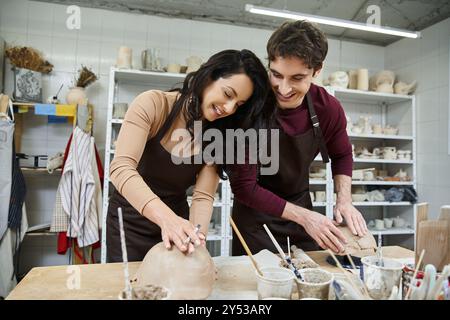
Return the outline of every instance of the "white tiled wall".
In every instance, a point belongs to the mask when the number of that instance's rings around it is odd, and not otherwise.
[[[247,48],[253,51],[266,63],[266,43],[272,31],[221,24],[123,13],[97,9],[81,8],[81,30],[68,30],[65,25],[67,17],[66,6],[25,0],[0,0],[0,35],[11,45],[28,45],[40,50],[45,54],[46,59],[55,66],[50,76],[45,76],[43,94],[45,98],[56,93],[62,82],[64,86],[59,97],[64,98],[77,69],[83,64],[91,68],[100,78],[86,91],[95,108],[94,134],[97,145],[101,148],[105,141],[109,69],[115,62],[118,48],[123,45],[131,47],[133,51],[133,66],[140,69],[140,54],[143,49],[153,47],[160,48],[163,66],[172,61],[183,64],[189,55],[199,55],[205,60],[212,54],[224,49],[232,48],[237,49]],[[367,67],[373,73],[384,68],[385,61],[384,48],[376,46],[329,39],[329,52],[323,73],[325,77],[336,70],[347,70],[360,67]],[[24,151],[51,153],[65,145],[71,127],[52,124],[48,125],[40,117],[38,129],[36,123],[27,128],[40,133],[35,135],[25,131]],[[54,192],[42,192],[43,201],[31,201],[36,198],[30,197],[27,206],[34,216],[41,212],[46,218],[51,214],[46,206],[39,207],[39,203],[54,203]],[[29,193],[33,193],[40,183],[36,182],[30,184]],[[46,248],[45,254],[51,255],[55,250],[53,245]],[[22,268],[33,264],[30,260]],[[49,257],[45,259],[46,264],[52,261]],[[56,264],[62,260],[55,259]]]
[[[450,185],[449,124],[449,70],[450,22],[449,18],[422,31],[422,38],[417,40],[403,39],[387,47],[385,51],[386,68],[394,71],[400,80],[407,82],[418,80],[419,84],[415,94],[417,98],[417,144],[418,158],[417,162],[418,184],[418,190],[421,201],[430,203],[430,217],[436,218],[442,205],[450,204]]]

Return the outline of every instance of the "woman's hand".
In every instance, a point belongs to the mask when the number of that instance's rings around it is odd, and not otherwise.
[[[202,244],[202,240],[205,241],[204,235],[200,233],[196,234],[194,225],[187,220],[180,217],[172,213],[162,220],[160,225],[162,238],[164,244],[167,249],[171,248],[172,241],[180,251],[184,252],[191,253],[195,250],[195,246],[198,246]]]
[[[158,225],[161,229],[162,240],[166,248],[169,249],[172,247],[172,242],[182,252],[190,254],[195,250],[195,246],[201,245],[205,238],[203,234],[196,234],[194,225],[190,222],[175,214],[164,202],[159,199],[155,199],[147,204],[143,212],[144,216]]]

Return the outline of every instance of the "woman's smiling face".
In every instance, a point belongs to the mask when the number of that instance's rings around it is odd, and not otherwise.
[[[220,78],[208,85],[204,90],[201,108],[203,114],[203,118],[209,121],[212,121],[231,115],[236,112],[237,108],[246,102],[251,96],[253,92],[253,83],[247,75],[243,73],[239,73],[225,78]]]

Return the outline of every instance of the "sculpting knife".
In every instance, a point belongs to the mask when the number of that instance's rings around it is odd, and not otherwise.
[[[197,224],[194,230],[195,234],[199,234],[198,233],[200,230],[201,225],[199,224]],[[184,244],[189,244],[187,243],[191,242],[191,238],[188,236],[184,242]]]
[[[275,246],[277,250],[281,256],[287,263],[289,267],[289,269],[293,271],[296,277],[302,281],[304,281],[303,277],[294,265],[292,261],[289,256],[285,255],[282,249],[268,228],[266,224],[263,225],[263,226],[265,230],[268,234],[270,238]]]

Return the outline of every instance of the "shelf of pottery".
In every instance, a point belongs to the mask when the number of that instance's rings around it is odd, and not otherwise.
[[[105,153],[105,173],[104,194],[103,206],[102,251],[102,263],[106,262],[106,220],[109,197],[112,195],[114,188],[109,179],[110,162],[114,156],[115,144],[126,111],[129,105],[138,94],[151,89],[167,90],[172,88],[179,83],[181,86],[186,74],[165,72],[157,72],[128,69],[120,69],[113,67],[110,70],[108,106]],[[229,208],[230,200],[229,183],[225,181],[221,181],[219,185],[214,203],[214,209],[207,239],[207,246],[212,256],[224,255],[228,255],[229,249],[229,240],[224,227],[228,224]],[[190,203],[192,194],[192,190],[188,190],[188,202]]]
[[[358,90],[335,87],[327,87],[328,91],[340,101],[346,113],[347,119],[347,131],[352,144],[354,163],[352,179],[352,195],[353,203],[363,214],[370,230],[375,235],[385,235],[390,237],[382,237],[384,244],[401,245],[412,248],[414,244],[416,206],[411,202],[416,196],[416,138],[415,115],[415,97],[410,95]],[[332,181],[327,187],[328,192],[332,190],[333,186]],[[323,175],[323,171],[315,170],[316,175]]]

